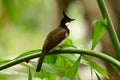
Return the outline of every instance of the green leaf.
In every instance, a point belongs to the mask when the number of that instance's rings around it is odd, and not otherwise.
[[[15,58],[16,59],[27,56],[33,53],[37,53],[41,51],[39,48],[38,50],[34,50],[28,51],[20,55]]]
[[[22,76],[26,76],[26,74],[21,72],[19,72],[12,70],[7,69],[0,71],[0,75],[17,75]]]
[[[20,65],[24,67],[29,68],[32,70],[36,70],[33,68],[34,67],[26,63],[20,63]]]
[[[75,63],[73,65],[70,70],[70,72],[69,70],[66,74],[66,76],[64,76],[62,80],[66,80],[64,79],[69,80],[73,80],[73,79],[75,76],[78,70],[80,62],[81,57],[79,57]]]
[[[28,79],[28,80],[32,80],[32,75],[29,67]]]
[[[73,80],[65,76],[61,79],[64,80]]]
[[[96,21],[95,24],[95,28],[93,37],[92,48],[91,49],[93,50],[101,39],[105,32],[106,31],[107,19],[103,20],[105,21]]]
[[[84,57],[87,62],[88,60],[88,62],[97,72],[101,74],[108,79],[109,79],[109,77],[107,71],[100,66],[89,58],[88,57]]]
[[[0,61],[0,65],[2,65],[7,63],[11,61],[12,60],[2,60],[4,61]]]
[[[44,70],[46,72],[57,75],[61,76],[65,76],[64,75],[66,71],[66,69],[64,67],[52,65],[52,64],[43,63],[42,66],[42,70]],[[29,62],[35,66],[37,66],[37,63],[33,61],[31,61]]]
[[[3,75],[0,75],[0,79],[3,80],[8,80],[9,78]]]
[[[56,75],[46,72],[42,70],[38,73],[37,71],[34,75],[34,77],[40,78],[40,80],[56,80]]]
[[[64,48],[63,47],[65,48],[70,47],[77,48],[74,44],[71,39],[66,39],[64,43],[59,46],[60,47]]]
[[[73,62],[74,62],[78,59],[77,58],[74,54],[60,54],[60,56],[65,58]]]
[[[57,75],[62,76],[65,74],[66,70],[64,67],[57,66],[50,64],[43,63],[42,68],[43,70],[49,73]]]
[[[51,55],[49,56],[45,56],[44,61],[46,63],[51,64],[55,64],[57,59],[57,55]]]
[[[56,61],[56,65],[59,66],[66,68],[67,68],[68,64],[69,63],[66,64],[67,61],[65,61],[65,58],[60,55],[57,55],[58,57]]]
[[[73,62],[75,62],[77,59],[77,57],[73,54],[61,54],[59,55]],[[86,66],[87,62],[83,59],[81,57],[80,63],[85,64]]]
[[[101,79],[97,73],[95,72],[96,75],[98,80],[102,80]]]
[[[68,74],[69,77],[73,79],[77,72],[80,62],[80,56],[78,59],[71,68]]]

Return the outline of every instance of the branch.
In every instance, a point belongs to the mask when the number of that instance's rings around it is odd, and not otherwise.
[[[102,15],[105,20],[106,17],[108,26],[107,28],[108,32],[113,44],[114,48],[116,52],[116,54],[118,58],[119,62],[120,60],[120,44],[116,33],[114,27],[114,25],[113,25],[108,12],[106,7],[105,4],[104,0],[97,0],[99,7],[101,11]]]
[[[120,62],[117,60],[103,53],[90,50],[82,49],[66,49],[62,50],[56,50],[47,54],[48,55],[64,54],[81,54],[94,56],[104,60],[110,63],[111,64],[115,65],[116,67],[120,68]],[[23,62],[25,62],[31,59],[32,59],[36,58],[40,56],[40,51],[38,50],[39,53],[35,52],[37,53],[33,53],[24,57],[19,57],[21,58],[14,59],[11,61],[1,66],[0,65],[0,70],[2,70],[10,67],[20,63]]]

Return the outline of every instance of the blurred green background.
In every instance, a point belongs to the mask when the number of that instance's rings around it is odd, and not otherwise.
[[[59,26],[60,20],[62,17],[62,11],[59,12],[58,10],[57,1],[55,0],[0,0],[0,59],[6,59],[14,57],[26,51],[34,49],[40,49],[42,45],[46,35],[54,28]],[[82,26],[79,26],[79,23],[79,22],[82,18],[83,12],[81,12],[80,2],[79,1],[75,1],[69,5],[67,10],[65,11],[68,16],[77,20],[72,23],[71,24],[72,28],[75,29],[76,29],[76,31],[77,32],[80,33],[79,28]],[[74,34],[75,32],[72,33],[73,30],[71,32],[71,38],[73,34],[73,36],[75,37],[76,34]],[[77,28],[79,29],[77,29],[73,26],[76,25],[76,22],[79,27]]]

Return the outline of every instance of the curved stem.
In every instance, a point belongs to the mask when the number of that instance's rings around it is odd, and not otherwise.
[[[48,55],[64,54],[81,54],[94,56],[107,61],[111,64],[115,65],[116,67],[120,68],[120,62],[117,60],[103,53],[90,50],[82,49],[65,49],[63,50],[56,50],[47,54]],[[28,61],[28,60],[36,58],[40,56],[40,51],[38,50],[39,53],[33,53],[24,57],[19,57],[21,58],[14,59],[11,61],[1,66],[0,65],[0,70],[2,70],[10,67],[20,63],[23,62]]]

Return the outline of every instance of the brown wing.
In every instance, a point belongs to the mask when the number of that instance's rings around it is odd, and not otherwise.
[[[68,35],[68,32],[67,34],[66,29],[60,27],[58,28],[57,28],[49,33],[47,37],[43,46],[43,51],[46,50],[44,51],[49,52],[51,50],[64,40]]]

